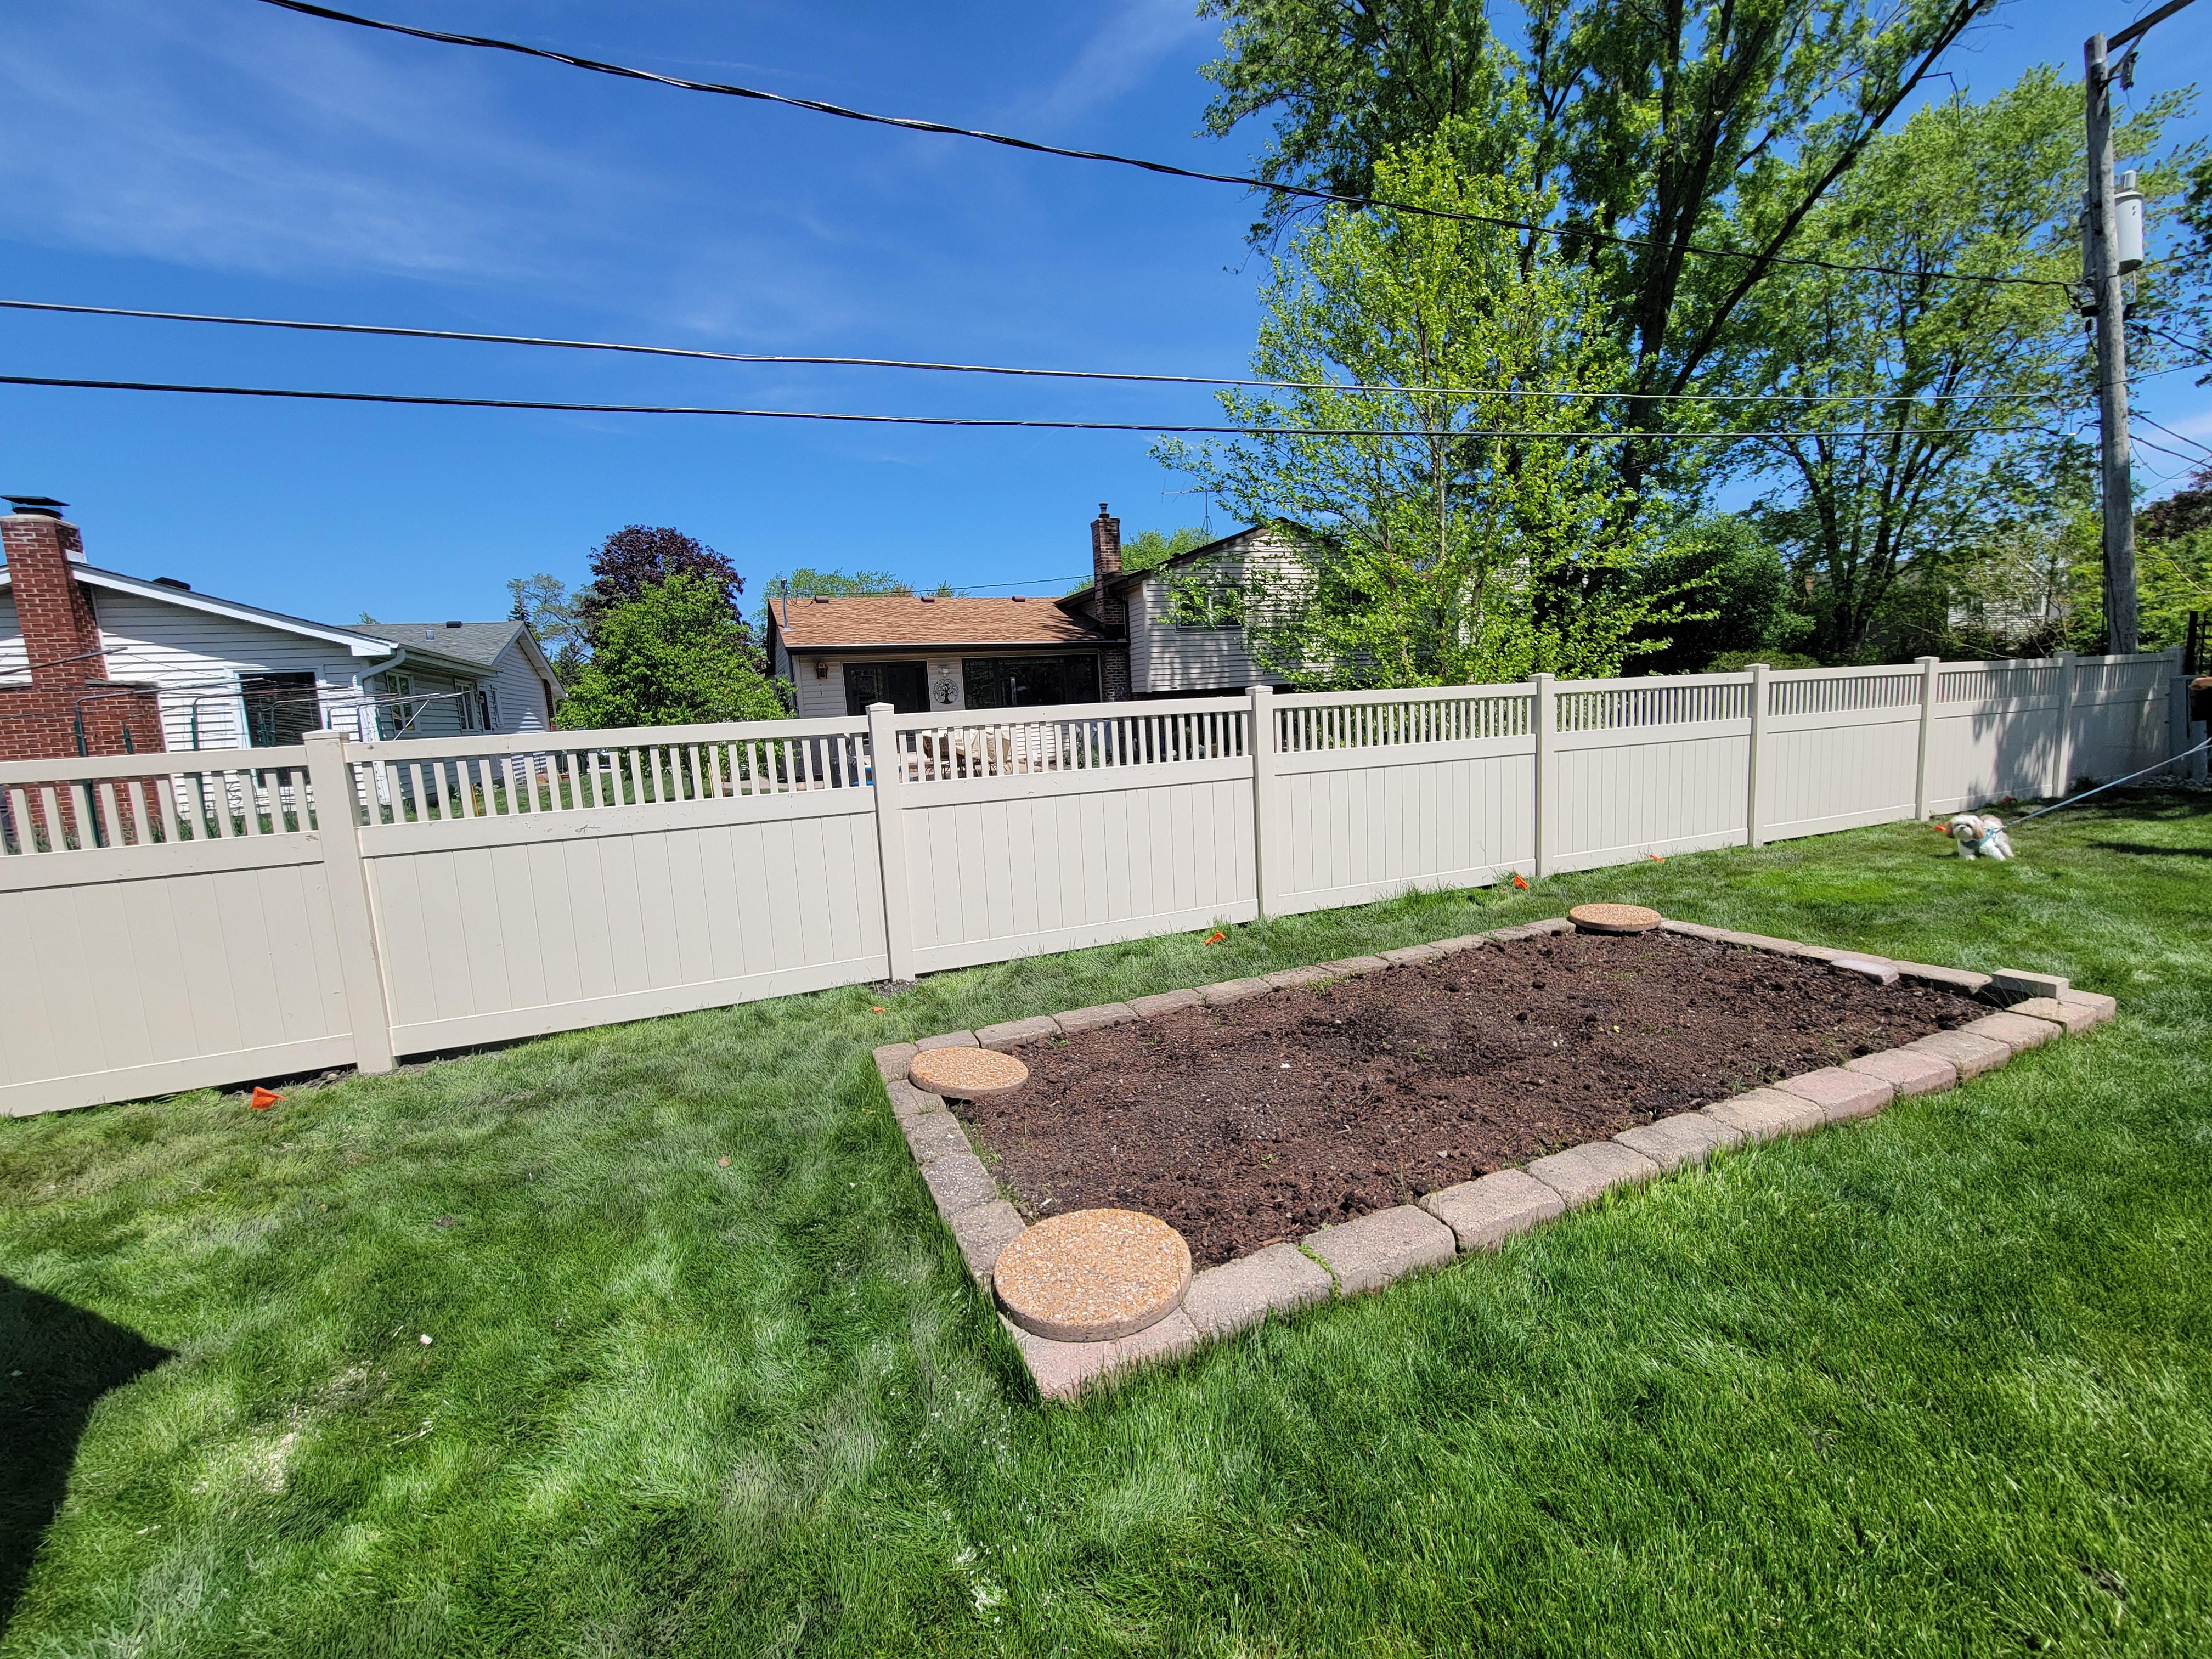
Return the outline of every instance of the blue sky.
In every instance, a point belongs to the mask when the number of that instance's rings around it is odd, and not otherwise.
[[[243,0],[0,0],[9,47],[0,64],[0,295],[82,302],[638,340],[678,345],[1236,374],[1251,345],[1260,265],[1241,240],[1253,206],[1240,192],[614,81],[562,68],[351,31]],[[0,489],[66,498],[99,562],[318,617],[485,617],[504,613],[506,578],[543,569],[577,580],[597,540],[628,521],[679,525],[730,555],[752,582],[795,563],[890,568],[922,583],[1055,585],[1088,568],[1087,520],[1108,500],[1129,532],[1201,517],[1139,435],[836,429],[747,422],[300,404],[0,387]],[[1237,171],[1262,137],[1196,138],[1214,32],[1183,0],[1124,0],[1081,7],[514,0],[362,0],[361,9],[410,22],[522,39],[662,70]],[[482,395],[1165,421],[1208,418],[1204,392],[963,380],[882,372],[659,363],[499,347],[333,338],[0,313],[0,341],[13,373]],[[2013,0],[1946,65],[1977,92],[1993,92],[2036,60],[2077,67],[2087,27],[2117,29],[2149,4]],[[2211,3],[2160,27],[2134,95],[2206,78]],[[2156,384],[2148,410],[2170,426],[2212,440],[2212,398],[2178,374]],[[2140,453],[2150,481],[2180,464]]]

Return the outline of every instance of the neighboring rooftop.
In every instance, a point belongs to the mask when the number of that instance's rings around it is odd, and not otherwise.
[[[805,650],[884,648],[922,646],[1084,646],[1108,643],[1111,636],[1061,609],[1053,598],[927,598],[916,596],[844,595],[819,599],[795,595],[787,602],[779,594],[770,603],[773,624],[787,649]]]
[[[349,625],[348,630],[417,651],[490,667],[525,625],[511,619],[496,622],[368,623]]]

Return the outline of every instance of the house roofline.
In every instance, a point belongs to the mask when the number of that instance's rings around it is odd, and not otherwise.
[[[835,653],[846,655],[890,653],[925,655],[974,650],[1058,652],[1108,648],[1124,643],[1117,638],[1100,635],[1065,641],[996,641],[988,640],[907,642],[827,643],[794,642],[786,637],[777,641],[788,656]]]
[[[390,641],[233,601],[72,562],[71,573],[76,579],[94,586],[125,592],[349,647],[350,654],[363,657],[384,657],[394,648]],[[0,568],[0,586],[12,586],[10,574]]]

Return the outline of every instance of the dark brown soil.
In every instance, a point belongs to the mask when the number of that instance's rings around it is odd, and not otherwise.
[[[1954,994],[1907,986],[1882,988],[1818,963],[1666,933],[1626,937],[1570,934],[1491,946],[1442,960],[1019,1047],[1031,1079],[1011,1096],[958,1106],[1032,1217],[1097,1206],[1126,1206],[1163,1217],[1183,1232],[1200,1267],[1662,1115],[1965,1023],[1989,1011]]]

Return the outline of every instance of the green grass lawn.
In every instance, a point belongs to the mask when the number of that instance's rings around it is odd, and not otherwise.
[[[266,1115],[213,1093],[0,1124],[0,1653],[40,1656],[564,1654],[1978,1654],[2212,1653],[2212,800],[2197,794],[2077,808],[2019,832],[2020,862],[1963,864],[1924,826],[1904,825],[1234,929],[946,975],[888,1000],[858,988],[553,1038],[378,1078],[301,1089]],[[1991,1079],[1802,1140],[1743,1151],[1381,1296],[1317,1310],[1139,1377],[1083,1409],[1040,1406],[928,1205],[867,1057],[875,1043],[1503,925],[1598,897],[1644,900],[1684,917],[1957,965],[2045,967],[2121,999],[2117,1025],[2027,1055]]]

